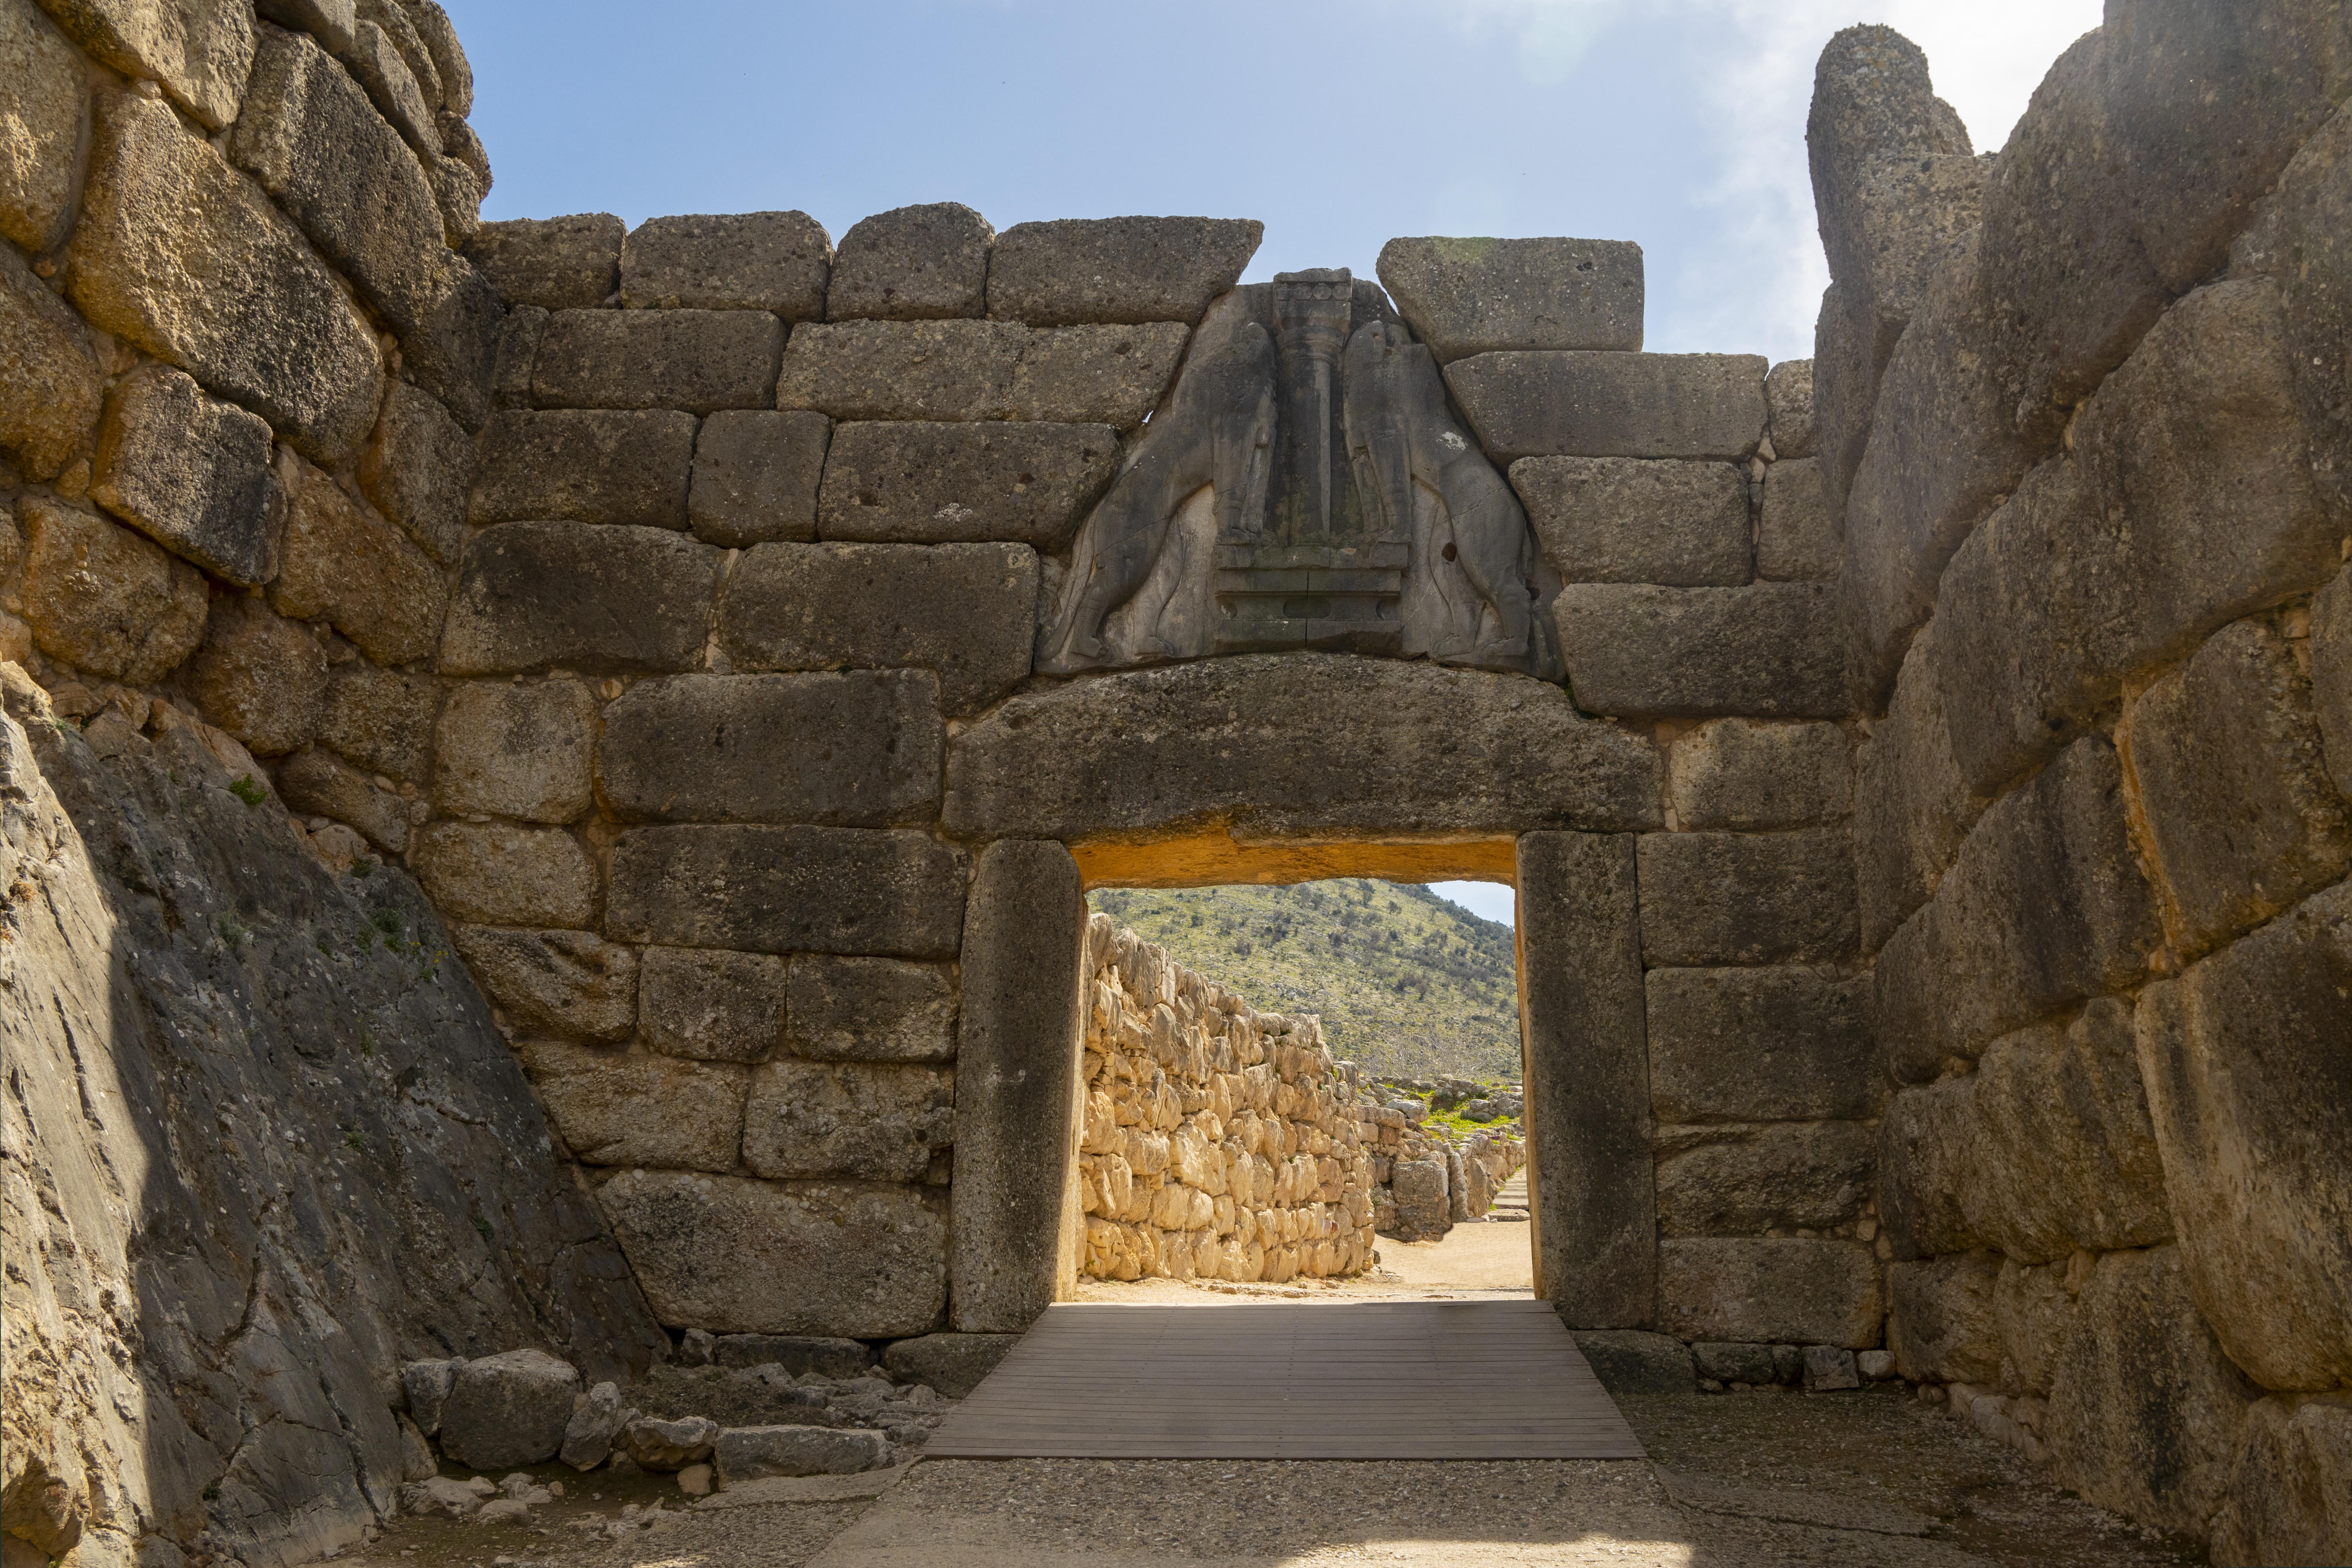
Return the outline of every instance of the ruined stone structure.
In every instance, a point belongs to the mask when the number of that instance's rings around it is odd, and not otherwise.
[[[476,224],[488,178],[462,48],[433,0],[0,0],[0,653],[9,658],[0,993],[6,1025],[5,1530],[10,1556],[291,1563],[358,1537],[407,1468],[402,1362],[548,1349],[593,1379],[639,1372],[690,1332],[830,1335],[932,1349],[1021,1331],[1077,1273],[1089,885],[1475,876],[1517,883],[1538,1286],[1572,1326],[1734,1344],[1875,1348],[2086,1496],[2250,1563],[2352,1554],[2352,621],[2346,7],[2329,0],[2124,0],[2056,65],[2005,149],[1978,157],[1906,41],[1852,28],[1822,55],[1808,139],[1832,284],[1811,363],[1641,353],[1639,251],[1585,240],[1394,240],[1372,284],[1333,270],[1237,289],[1257,226],[1186,217],[990,226],[953,205],[880,214],[833,241],[801,214]]]

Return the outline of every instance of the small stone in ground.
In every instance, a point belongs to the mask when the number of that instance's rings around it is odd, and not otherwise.
[[[678,1472],[677,1479],[680,1489],[690,1497],[704,1497],[711,1491],[713,1479],[713,1468],[708,1463],[698,1463],[687,1467]]]

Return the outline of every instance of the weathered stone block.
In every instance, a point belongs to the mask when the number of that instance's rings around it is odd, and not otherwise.
[[[313,750],[298,752],[280,768],[277,780],[278,793],[288,808],[301,815],[325,816],[356,830],[369,845],[387,856],[398,856],[408,847],[410,830],[406,801],[375,785],[371,776],[353,768],[330,753]]]
[[[701,416],[721,409],[756,409],[772,405],[785,333],[782,322],[764,310],[569,310],[551,315],[532,364],[533,398],[542,408],[681,409]]]
[[[440,684],[431,677],[385,670],[361,660],[352,660],[330,674],[317,739],[361,767],[404,783],[423,781],[440,695]]]
[[[448,598],[442,574],[401,531],[352,500],[323,472],[297,462],[277,574],[268,595],[278,611],[299,619],[327,619],[375,663],[403,665],[429,657],[440,637]]]
[[[1639,844],[1642,942],[1645,963],[1654,968],[1835,961],[1852,955],[1857,938],[1851,847],[1843,828],[1762,834],[1678,833],[1643,835]]]
[[[508,307],[533,306],[551,310],[600,307],[618,290],[620,255],[626,229],[621,219],[606,213],[541,219],[521,219],[482,224],[467,254],[489,279]]]
[[[920,833],[812,826],[698,826],[642,827],[625,834],[614,855],[608,933],[619,940],[775,952],[796,952],[866,953],[909,958],[946,958],[955,954],[962,924],[962,872],[954,851]]]
[[[966,422],[858,422],[835,431],[818,505],[818,529],[827,540],[932,543],[973,541],[1015,541],[1051,555],[1067,548],[1083,517],[1115,475],[1121,453],[1117,433],[1108,426]]]
[[[601,795],[609,809],[625,821],[778,821],[873,827],[918,822],[937,815],[944,741],[937,678],[924,669],[793,675],[681,676],[640,681],[606,709],[597,756]]]
[[[845,1380],[866,1374],[877,1363],[875,1349],[860,1341],[835,1337],[749,1333],[716,1336],[710,1347],[710,1363],[715,1367],[751,1369],[778,1364],[795,1378],[814,1374],[828,1379]]]
[[[2066,1262],[2028,1267],[2004,1259],[1995,1288],[1994,1310],[2000,1345],[2001,1370],[1998,1385],[2006,1390],[2047,1397],[2052,1386],[2057,1357],[2071,1331],[2076,1303],[2065,1282],[2075,1266],[2071,1257]]]
[[[538,1350],[518,1350],[460,1363],[440,1422],[439,1438],[443,1450],[457,1462],[479,1469],[499,1469],[541,1462],[558,1452],[580,1388],[580,1375],[571,1365]]]
[[[687,1061],[658,1055],[604,1051],[563,1042],[541,1040],[519,1046],[519,1054],[567,1151],[583,1164],[726,1173],[736,1169],[746,1092],[746,1068]]]
[[[2311,686],[2285,637],[2265,620],[2236,622],[2215,635],[2189,661],[2148,688],[2130,708],[2123,737],[2176,951],[2191,957],[2275,915],[2339,877],[2352,865],[2352,820],[2326,771],[2311,705]]]
[[[1660,1128],[1656,1203],[1660,1235],[1668,1237],[1746,1236],[1769,1230],[1829,1229],[1853,1222],[1871,1190],[1874,1151],[1872,1131],[1857,1121]]]
[[[255,24],[248,6],[189,7],[150,0],[45,0],[45,8],[77,43],[105,65],[127,78],[157,81],[173,100],[209,130],[219,131],[236,118],[255,49]]]
[[[2302,1399],[2263,1398],[2251,1408],[2225,1502],[2212,1522],[2212,1557],[2216,1563],[2247,1564],[2352,1560],[2352,1394],[2334,1394]]]
[[[353,47],[345,62],[381,113],[421,157],[439,155],[440,147],[433,114],[425,89],[383,22],[392,20],[390,0],[370,0],[365,7],[374,17],[362,16],[353,29]]]
[[[744,1122],[743,1162],[755,1174],[772,1178],[841,1178],[919,1182],[956,1142],[954,1074],[929,1067],[822,1064],[779,1058],[754,1068]]]
[[[466,538],[467,500],[476,464],[475,442],[436,398],[403,381],[391,382],[374,434],[361,458],[357,475],[363,494],[441,566],[455,565],[461,558]]]
[[[257,756],[289,753],[309,742],[320,724],[328,678],[326,659],[317,638],[305,627],[279,617],[256,598],[225,595],[213,602],[205,643],[189,667],[189,686],[209,721],[234,736]]]
[[[1822,584],[1774,583],[1735,588],[1675,588],[1626,584],[1571,584],[1555,599],[1553,613],[1579,707],[1609,715],[1698,717],[1727,713],[1778,717],[1838,717],[1846,710],[1843,637],[1832,592]]]
[[[2004,1357],[1996,1313],[1996,1289],[2001,1271],[2001,1258],[1989,1251],[1965,1251],[1918,1262],[1898,1262],[1889,1266],[1886,1340],[1901,1376],[1914,1383],[1961,1383],[1981,1387],[2000,1384]]]
[[[86,328],[73,311],[46,288],[12,247],[0,251],[0,446],[12,449],[30,479],[47,479],[64,469],[99,421],[103,381]]]
[[[635,951],[579,931],[526,931],[460,925],[451,931],[460,956],[491,1001],[503,1011],[515,1032],[612,1043],[627,1039],[635,1028],[638,964]]]
[[[798,954],[792,957],[786,984],[785,1044],[795,1056],[813,1060],[913,1062],[949,1062],[956,1056],[958,1003],[955,986],[943,968],[885,958]]]
[[[130,530],[71,507],[30,495],[18,503],[26,535],[22,580],[23,615],[42,651],[92,674],[142,687],[154,684],[193,653],[205,635],[208,597],[202,574]]]
[[[259,586],[272,576],[287,502],[272,468],[274,440],[266,420],[205,395],[190,376],[166,366],[148,363],[120,381],[110,393],[96,450],[91,497],[175,553],[240,586]]]
[[[2340,110],[2306,142],[2281,175],[2260,220],[2232,247],[2231,271],[2238,275],[2263,272],[2276,279],[2285,310],[2290,362],[2294,365],[2299,405],[2315,452],[2314,479],[2332,494],[2339,513],[2352,509],[2352,469],[2327,456],[2352,448],[2352,368],[2329,348],[2352,332],[2352,118]]]
[[[1768,434],[1780,461],[1812,458],[1816,447],[1812,360],[1806,359],[1780,362],[1767,374]]]
[[[474,523],[551,520],[681,528],[688,526],[689,482],[697,439],[694,416],[677,411],[501,411],[491,418],[481,437],[479,467],[471,490],[469,517]]]
[[[1650,1103],[1658,1121],[1671,1123],[1858,1119],[1875,1113],[1868,980],[1811,968],[1732,968],[1728,969],[1652,969],[1646,975]]]
[[[769,311],[790,321],[823,320],[825,310],[827,274],[833,253],[830,238],[821,225],[802,211],[650,218],[627,235],[620,253],[620,301],[631,309]]]
[[[891,1464],[892,1447],[889,1436],[881,1431],[795,1425],[726,1428],[718,1434],[713,1456],[719,1474],[729,1485],[761,1478],[852,1474],[882,1468]]]
[[[994,701],[1029,675],[1034,639],[1037,569],[1034,552],[1017,544],[888,545],[774,543],[755,547],[739,563],[721,599],[718,620],[719,640],[739,670],[907,668],[932,670],[939,678],[940,704],[950,714],[968,712]]]
[[[575,679],[559,678],[531,684],[485,681],[459,684],[452,691],[436,725],[435,800],[443,811],[458,816],[498,816],[547,823],[569,823],[592,805],[591,767],[597,717],[595,700],[586,687]]]
[[[2189,1292],[2231,1359],[2268,1388],[2317,1390],[2352,1381],[2352,1235],[2340,1221],[2352,1194],[2352,1133],[2340,1111],[2352,1068],[2345,992],[2352,987],[2352,889],[2339,883],[2246,938],[2143,992],[2135,1026],[2140,1061]]]
[[[1756,542],[1757,577],[1768,581],[1827,581],[1838,576],[1843,550],[1843,526],[1828,510],[1818,458],[1775,461],[1766,469]]]
[[[719,551],[664,530],[625,526],[586,527],[562,522],[516,521],[483,530],[471,541],[441,644],[441,668],[454,676],[514,673],[554,665],[581,669],[677,670],[700,664],[719,563]]]
[[[651,946],[645,951],[639,982],[640,1028],[648,1045],[656,1052],[698,1060],[749,1063],[763,1060],[782,1042],[788,1016],[785,961],[774,955]]]
[[[1689,1346],[1696,1375],[1727,1384],[1739,1383],[1756,1386],[1771,1386],[1779,1382],[1773,1346],[1718,1342],[1701,1342]]]
[[[1879,1341],[1883,1310],[1876,1263],[1866,1246],[1827,1239],[1683,1238],[1659,1242],[1659,1323],[1679,1338],[1777,1343],[1828,1344],[1851,1349],[1873,1348]]]
[[[2321,737],[2328,773],[2340,794],[2352,795],[2352,568],[2337,575],[2315,598],[2310,608],[2308,645],[2313,715]]]
[[[2087,1500],[2162,1529],[2201,1531],[2222,1502],[2251,1406],[2260,1392],[2232,1365],[2190,1300],[2179,1249],[2169,1247],[2103,1255],[2091,1270],[2056,1365],[2042,1431],[2055,1479]]]
[[[990,318],[1046,327],[1087,323],[1197,322],[1211,300],[1235,284],[1262,239],[1263,225],[1255,220],[1140,216],[1025,223],[997,235],[988,265],[987,302]]]
[[[713,1445],[720,1430],[718,1422],[707,1416],[690,1415],[672,1420],[644,1416],[627,1422],[622,1430],[620,1444],[630,1458],[643,1469],[672,1474],[710,1458]]]
[[[825,316],[835,321],[865,318],[905,320],[978,317],[985,314],[985,289],[993,229],[980,214],[959,203],[941,203],[902,207],[862,219],[843,237],[835,255],[828,286]]]
[[[1935,651],[1937,629],[1932,624],[1916,640],[1905,661],[1885,717],[1871,725],[1856,751],[1854,823],[1858,894],[1864,949],[1874,952],[1909,914],[1933,892],[1986,803],[1969,790],[1953,756]]]
[[[898,1381],[929,1386],[949,1398],[966,1398],[1021,1340],[1017,1334],[941,1333],[893,1342],[884,1352],[884,1365]]]
[[[1538,827],[1651,827],[1661,821],[1657,759],[1646,742],[1582,716],[1558,688],[1517,677],[1339,655],[1241,656],[1109,676],[1018,697],[950,742],[944,819],[958,835],[1044,837],[1073,841],[1119,832],[1188,828],[1214,813],[1237,835],[1272,837],[1369,826],[1402,833],[1511,833]],[[1091,741],[1117,726],[1123,743],[1106,752]],[[1348,754],[1358,763],[1337,777],[1321,759]]]
[[[1764,434],[1767,413],[1763,384],[1769,363],[1759,356],[1529,351],[1475,355],[1445,367],[1445,379],[1489,457],[1501,463],[1542,455],[1742,460],[1749,456]]]
[[[1878,392],[1878,375],[1883,367],[1879,345],[1859,342],[1846,292],[1834,282],[1823,292],[1816,321],[1813,356],[1815,454],[1821,462],[1825,500],[1833,519],[1843,520],[1852,479],[1864,456]]]
[[[1668,792],[1683,828],[1747,830],[1803,826],[1844,818],[1850,799],[1849,749],[1844,731],[1831,723],[1769,723],[1740,718],[1709,721],[1674,741],[1667,752]]]
[[[841,420],[961,420],[1023,419],[1136,427],[1166,391],[1181,362],[1188,330],[1178,322],[1032,330],[1006,321],[854,321],[796,329],[786,346],[775,399],[778,408],[814,408]]]
[[[1551,237],[1510,239],[1425,237],[1391,239],[1381,249],[1378,275],[1417,339],[1429,346],[1441,365],[1468,355],[1507,350],[1639,351],[1643,342],[1644,280],[1641,248],[1632,242]]]
[[[464,923],[548,929],[583,929],[595,924],[598,887],[597,868],[579,841],[561,829],[529,827],[505,823],[473,824],[444,821],[427,826],[420,834],[411,864],[428,896],[445,918]]]
[[[1949,1058],[1971,1058],[1993,1037],[2085,997],[2118,991],[2142,979],[2160,940],[2154,899],[2126,838],[2120,766],[2114,747],[2102,736],[2079,741],[2031,782],[2003,797],[1980,818],[1932,899],[1886,941],[1874,969],[1880,1037],[1887,1068],[1900,1081],[1930,1081]]]
[[[627,1170],[599,1187],[598,1198],[657,1318],[666,1324],[730,1331],[824,1333],[877,1338],[925,1333],[940,1325],[947,1305],[948,1203],[944,1190],[896,1184],[772,1184],[745,1179]]]
[[[1691,1350],[1674,1337],[1635,1331],[1578,1331],[1572,1337],[1578,1350],[1605,1390],[1613,1394],[1689,1394],[1696,1392]]]
[[[1749,581],[1751,547],[1747,479],[1730,464],[1626,458],[1554,457],[1522,459],[1510,467],[1510,482],[1519,493],[1551,565],[1569,582],[1646,583],[1678,586],[1738,585]]]
[[[1072,1287],[1076,1267],[1071,1234],[1077,1226],[1068,1168],[1076,1142],[1076,1062],[1082,1026],[1081,972],[1088,923],[1083,879],[1066,847],[1052,841],[1008,840],[988,845],[977,858],[961,955],[960,1039],[955,1083],[953,1184],[959,1205],[950,1264],[956,1330],[966,1332],[1020,1332]]]
[[[68,261],[68,294],[91,323],[186,370],[208,389],[262,414],[283,438],[321,461],[335,461],[357,447],[374,423],[381,387],[382,358],[373,335],[294,226],[208,143],[184,129],[165,105],[127,92],[100,96],[87,183]]]
[[[688,516],[695,535],[709,543],[734,549],[778,540],[806,541],[816,537],[817,500],[833,427],[824,416],[803,411],[730,410],[705,418],[695,441]]]
[[[32,255],[43,255],[62,241],[74,192],[77,159],[89,121],[90,96],[87,70],[73,47],[31,0],[8,0],[0,5],[0,71],[12,84],[7,101],[0,107],[0,234]]]
[[[538,306],[520,305],[509,308],[502,324],[493,372],[491,395],[497,408],[529,408],[532,403],[530,385],[533,364],[551,312]]]

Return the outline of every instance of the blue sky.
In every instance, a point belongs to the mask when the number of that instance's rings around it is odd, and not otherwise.
[[[494,219],[609,210],[633,223],[661,214],[800,208],[838,238],[862,216],[912,203],[957,199],[1003,228],[1025,220],[1149,213],[1258,217],[1267,231],[1248,278],[1304,267],[1346,266],[1369,278],[1384,240],[1398,235],[1558,235],[1636,240],[1645,248],[1648,350],[1807,356],[1825,270],[1814,228],[1802,137],[1813,60],[1838,26],[1884,21],[1916,40],[1982,152],[1998,149],[2052,59],[2100,17],[2097,0],[707,0],[691,7],[645,0],[447,0],[478,79],[474,117],[497,175],[484,215]],[[1510,919],[1508,889],[1441,885],[1488,918]]]

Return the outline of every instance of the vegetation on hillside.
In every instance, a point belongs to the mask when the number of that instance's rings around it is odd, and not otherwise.
[[[1319,1014],[1334,1055],[1355,1060],[1375,1076],[1424,1077],[1444,1073],[1513,1082],[1520,1076],[1515,963],[1512,928],[1481,919],[1416,885],[1346,879],[1289,887],[1236,886],[1185,890],[1103,889],[1093,894],[1094,907],[1171,951],[1178,962],[1227,986],[1262,1011]]]

